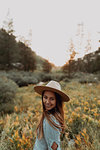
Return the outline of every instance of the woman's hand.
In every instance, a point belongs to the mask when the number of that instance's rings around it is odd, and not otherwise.
[[[57,150],[58,144],[57,146],[56,142],[53,142],[53,145],[50,147],[54,150]]]

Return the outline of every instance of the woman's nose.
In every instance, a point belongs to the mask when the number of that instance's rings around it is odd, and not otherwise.
[[[46,102],[48,105],[50,103],[49,99],[47,99]]]

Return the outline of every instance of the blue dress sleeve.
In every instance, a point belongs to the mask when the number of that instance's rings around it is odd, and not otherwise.
[[[44,137],[46,141],[48,149],[48,150],[52,150],[52,148],[51,148],[54,142],[58,145],[58,146],[57,150],[61,150],[60,145],[60,130],[56,128],[55,130],[48,122],[47,119],[44,119],[44,127],[43,125],[44,131]],[[59,125],[59,124],[55,118],[53,116],[53,119],[52,119],[55,123]]]

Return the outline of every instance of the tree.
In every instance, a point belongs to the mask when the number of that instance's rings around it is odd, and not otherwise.
[[[18,43],[19,51],[21,56],[20,63],[23,64],[25,72],[26,71],[31,71],[29,70],[34,71],[36,67],[36,56],[35,52],[32,51],[31,48],[28,47],[23,43],[19,41]]]
[[[17,44],[15,38],[15,36],[13,34],[9,35],[6,31],[5,29],[0,29],[0,64],[4,66],[5,68],[5,65],[7,69],[10,69],[12,65],[12,63],[18,62],[19,59],[18,56],[19,55],[17,50],[18,50]]]
[[[69,47],[68,52],[70,56],[69,61],[62,67],[63,71],[67,72],[65,71],[69,72],[68,73],[69,78],[71,76],[71,72],[74,70],[73,66],[74,62],[74,58],[77,53],[75,51],[74,45],[72,40],[71,38]]]
[[[88,55],[88,53],[90,53],[91,52],[91,39],[90,39],[90,35],[88,34],[87,44],[85,48],[85,55],[86,55],[86,59],[87,59],[87,64],[86,64],[86,67],[85,66],[86,70],[85,70],[87,72],[89,71],[89,66],[90,66],[90,63],[92,63],[90,62],[90,55]],[[87,54],[87,55],[86,54]]]
[[[49,60],[44,60],[43,65],[43,71],[49,73],[50,72],[52,68],[52,64],[47,61]]]
[[[10,35],[14,33],[13,24],[13,20],[10,16],[10,10],[8,8],[8,14],[7,12],[6,20],[3,21],[3,30],[4,28],[9,35]]]
[[[17,69],[21,69],[20,68],[20,67],[18,68],[18,64],[20,64],[21,68],[22,69],[26,70],[27,71],[31,70],[32,72],[36,67],[36,56],[35,52],[32,51],[30,47],[26,46],[24,43],[20,42],[17,43],[15,39],[15,36],[12,34],[8,34],[5,29],[0,29],[0,68],[2,69],[6,69],[8,70],[16,67],[17,65]],[[24,67],[23,69],[22,67],[23,65]]]
[[[9,9],[6,17],[6,21],[5,19],[3,23],[3,27],[4,28],[0,29],[0,64],[4,66],[4,70],[6,66],[7,69],[11,69],[13,63],[15,63],[19,61],[19,57],[20,57],[18,52],[18,48],[17,43],[15,38],[16,38],[13,33],[14,32],[13,25],[13,20],[10,16],[10,12]]]

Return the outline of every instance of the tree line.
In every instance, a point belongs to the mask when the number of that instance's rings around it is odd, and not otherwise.
[[[33,70],[37,69],[37,64],[40,60],[42,62],[39,64],[44,72],[50,72],[50,71],[52,68],[52,64],[47,61],[46,59],[42,59],[40,56],[40,58],[38,57],[37,59],[37,56],[35,52],[28,46],[24,43],[20,41],[18,41],[17,43],[16,38],[13,33],[5,30],[6,29],[1,28],[0,31],[0,69],[3,70],[9,70],[14,68],[19,70],[30,71],[35,71]]]
[[[72,53],[70,56],[70,59],[67,63],[62,66],[62,70],[65,72],[67,72],[69,77],[71,77],[71,73],[79,71],[82,72],[91,73],[95,73],[99,71],[100,71],[100,46],[97,51],[87,54],[82,58],[78,58],[77,60],[74,60],[75,53],[73,50]]]

